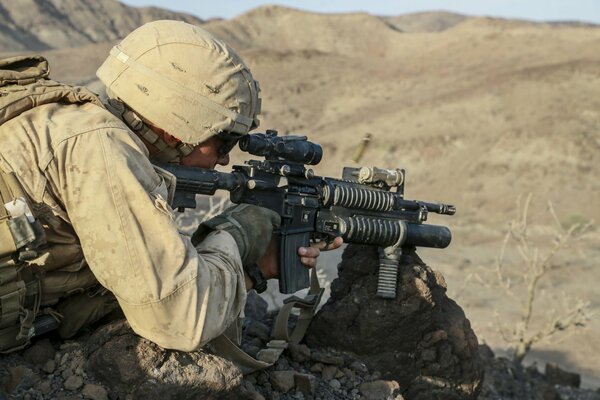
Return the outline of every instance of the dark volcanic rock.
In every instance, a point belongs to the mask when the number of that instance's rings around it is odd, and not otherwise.
[[[370,369],[382,371],[384,378],[398,381],[404,396],[410,399],[476,399],[483,378],[483,367],[479,357],[477,339],[461,308],[445,295],[446,289],[443,277],[426,266],[412,249],[406,249],[400,263],[398,296],[393,301],[375,297],[377,284],[378,256],[375,247],[352,245],[345,250],[339,269],[339,277],[331,284],[331,297],[314,319],[307,336],[309,346],[331,347],[356,353],[366,362]]]
[[[580,374],[566,371],[560,368],[557,364],[553,363],[547,363],[545,367],[545,376],[546,380],[556,385],[569,386],[578,388],[581,383],[581,378]]]
[[[88,361],[85,369],[107,387],[111,398],[123,398],[129,396],[135,399],[156,400],[180,399],[243,398],[236,392],[242,381],[242,373],[228,360],[202,352],[181,352],[164,349],[151,342],[136,335],[124,320],[104,326],[91,336],[87,343],[86,350]]]

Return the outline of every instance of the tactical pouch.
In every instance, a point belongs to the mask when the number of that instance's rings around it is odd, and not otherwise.
[[[35,248],[43,239],[43,231],[40,225],[34,220],[29,207],[26,196],[18,181],[13,173],[7,174],[0,170],[0,352],[7,352],[20,349],[28,344],[29,340],[33,335],[33,325],[35,317],[39,309],[41,297],[41,287],[39,279],[27,268],[23,261],[36,256]]]

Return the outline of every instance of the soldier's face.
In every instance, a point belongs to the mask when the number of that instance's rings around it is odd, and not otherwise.
[[[229,164],[230,159],[228,154],[222,155],[220,151],[223,141],[219,138],[214,136],[197,145],[191,153],[181,159],[181,164],[187,166],[198,167],[202,168],[213,169],[217,165],[225,165]]]
[[[210,169],[214,169],[215,165],[221,165],[225,166],[229,163],[230,159],[228,154],[222,154],[221,149],[224,143],[219,137],[214,136],[197,145],[190,154],[182,158],[180,164],[188,166]],[[176,138],[165,131],[145,121],[152,131],[161,136],[168,146],[175,147],[179,142]],[[142,138],[149,150],[151,155],[159,151],[158,149]]]

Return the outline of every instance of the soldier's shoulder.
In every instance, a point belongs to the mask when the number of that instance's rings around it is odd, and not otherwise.
[[[116,129],[129,130],[126,124],[120,119],[114,115],[105,108],[93,103],[82,103],[84,104],[58,105],[53,108],[48,115],[48,121],[55,125],[63,127],[63,131],[66,136],[76,135],[91,131],[102,129]]]

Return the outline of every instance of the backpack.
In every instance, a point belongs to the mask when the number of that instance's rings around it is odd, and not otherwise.
[[[38,256],[37,249],[45,243],[43,226],[36,219],[29,198],[13,171],[3,171],[0,166],[0,352],[8,352],[24,348],[33,336],[50,330],[58,325],[58,318],[48,314],[40,316],[41,288],[40,280],[25,262]],[[86,89],[62,84],[48,79],[49,67],[47,60],[40,56],[19,56],[0,60],[0,126],[9,120],[16,117],[22,113],[40,105],[58,102],[65,103],[76,103],[93,102],[101,105],[99,99]]]

